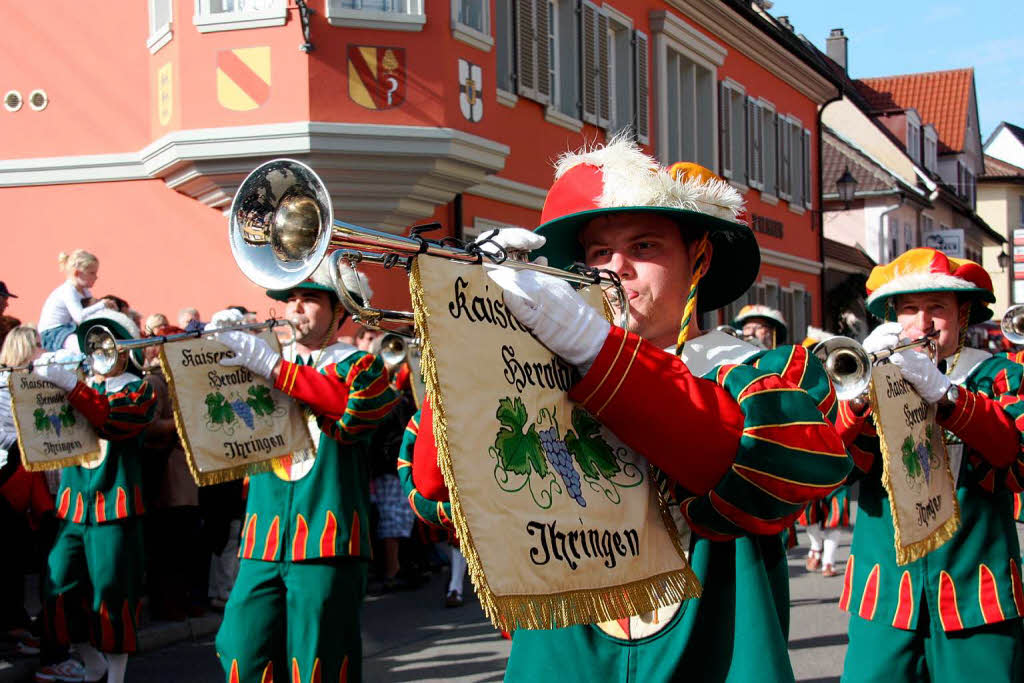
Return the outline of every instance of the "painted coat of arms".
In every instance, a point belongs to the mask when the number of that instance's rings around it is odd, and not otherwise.
[[[388,109],[401,105],[406,99],[406,60],[404,48],[371,46],[349,45],[347,51],[349,91],[350,98],[359,105],[372,110]]]

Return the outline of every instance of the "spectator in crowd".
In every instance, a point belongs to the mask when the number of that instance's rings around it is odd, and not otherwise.
[[[228,306],[228,309],[235,310],[242,314],[242,324],[249,324],[259,322],[258,315],[253,311],[251,311],[244,306],[236,305]]]
[[[21,326],[21,321],[13,316],[0,315],[0,344],[1,346],[8,333],[16,327]]]
[[[375,339],[381,334],[379,330],[361,326],[354,337],[356,348],[361,351],[369,351]]]
[[[83,249],[77,249],[69,253],[61,252],[58,257],[59,268],[66,276],[66,281],[51,292],[45,301],[39,319],[39,327],[44,349],[52,352],[65,347],[78,350],[77,339],[73,333],[78,323],[84,318],[104,308],[115,308],[112,303],[105,301],[93,301],[90,289],[97,281],[99,264],[97,257]]]
[[[178,314],[178,326],[188,332],[192,332],[203,329],[203,324],[200,320],[199,312],[196,308],[188,307],[180,310]]]
[[[157,336],[157,331],[159,328],[169,326],[169,322],[166,316],[160,313],[150,315],[146,320],[143,330],[147,336]]]
[[[0,281],[0,316],[4,315],[8,305],[10,298],[19,298],[8,290],[4,281]]]

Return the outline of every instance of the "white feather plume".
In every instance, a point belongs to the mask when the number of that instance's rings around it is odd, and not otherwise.
[[[569,170],[581,164],[591,165],[601,169],[603,176],[602,195],[595,200],[599,207],[606,208],[637,206],[655,206],[690,210],[728,220],[735,220],[744,208],[744,200],[738,191],[726,182],[718,179],[705,180],[694,177],[678,181],[653,158],[643,152],[629,134],[618,133],[607,145],[589,145],[575,152],[563,153],[555,163],[555,178],[559,178]]]

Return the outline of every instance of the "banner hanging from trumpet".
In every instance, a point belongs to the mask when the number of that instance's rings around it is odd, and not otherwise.
[[[10,374],[11,410],[17,434],[23,467],[28,471],[52,470],[80,464],[100,454],[100,443],[97,434],[87,419],[71,406],[65,391],[30,372],[15,371]]]
[[[650,611],[699,595],[701,585],[687,563],[673,525],[651,482],[649,465],[567,395],[577,371],[547,350],[505,310],[500,287],[487,278],[484,266],[434,258],[416,258],[412,272],[411,289],[417,329],[423,344],[422,366],[433,411],[439,462],[450,492],[455,526],[481,606],[498,628],[553,628],[612,620]],[[603,306],[600,289],[593,287],[586,294],[595,307]]]
[[[274,388],[272,383],[243,367],[221,365],[220,360],[231,353],[226,347],[210,339],[198,338],[161,345],[160,361],[171,392],[176,424],[193,477],[200,486],[222,482],[271,469],[274,458],[305,451],[313,452],[314,447],[301,408],[294,400]],[[259,336],[280,351],[280,345],[273,332],[265,331]]]
[[[882,482],[888,494],[894,529],[897,564],[904,565],[919,559],[947,542],[959,528],[960,518],[953,477],[944,440],[944,431],[936,422],[936,405],[926,403],[902,376],[897,366],[885,364],[873,367],[871,397],[883,460]]]

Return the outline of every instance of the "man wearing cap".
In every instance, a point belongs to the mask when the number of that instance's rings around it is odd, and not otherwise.
[[[778,534],[799,514],[805,503],[827,493],[844,479],[852,465],[827,417],[834,410],[835,395],[818,361],[799,346],[766,353],[725,333],[699,331],[699,312],[723,306],[744,293],[755,279],[760,254],[752,231],[738,220],[743,201],[733,188],[700,166],[684,164],[665,170],[630,141],[617,138],[607,146],[561,157],[535,234],[509,230],[495,238],[510,250],[533,250],[561,269],[577,261],[616,272],[628,294],[630,318],[628,329],[612,327],[561,280],[525,270],[512,275],[519,294],[504,290],[507,308],[550,350],[576,367],[582,376],[569,395],[660,469],[665,493],[691,563],[703,586],[703,596],[652,612],[602,624],[551,630],[516,630],[506,676],[509,681],[677,680],[728,681],[794,680],[787,652],[788,602],[784,554]],[[417,488],[431,500],[444,500],[442,493],[417,476]]]
[[[347,315],[333,289],[326,262],[308,280],[289,290],[268,290],[269,297],[286,303],[285,316],[297,326],[297,343],[286,347],[287,360],[256,336],[238,331],[218,331],[214,337],[237,354],[221,362],[241,365],[273,381],[276,388],[297,399],[309,412],[309,426],[317,451],[295,453],[273,461],[273,471],[251,477],[242,532],[239,570],[215,644],[229,683],[278,680],[305,681],[361,681],[361,643],[359,615],[371,553],[368,490],[368,436],[392,408],[396,398],[383,363],[374,356],[334,340]],[[369,288],[343,265],[343,284],[357,299]],[[214,314],[210,327],[228,325],[241,315],[237,311]]]
[[[757,304],[750,304],[742,307],[737,316],[730,324],[742,334],[744,339],[756,339],[758,344],[764,348],[770,350],[786,343],[788,329],[784,318],[781,312],[768,306]]]
[[[37,362],[32,372],[67,391],[70,404],[93,425],[103,441],[100,457],[80,466],[63,468],[57,495],[57,516],[61,521],[56,542],[49,555],[45,611],[47,635],[63,645],[73,643],[85,661],[85,681],[99,681],[106,674],[107,683],[120,683],[124,678],[127,654],[136,651],[137,616],[141,597],[143,556],[141,516],[144,512],[142,433],[154,418],[157,404],[154,392],[146,381],[127,371],[129,353],[121,352],[116,366],[105,375],[94,374],[87,385],[62,364]],[[85,348],[85,339],[90,329],[102,324],[118,339],[139,338],[139,330],[129,317],[106,308],[85,317],[76,330],[80,348]],[[44,355],[43,362],[54,357]],[[88,613],[81,611],[87,603]]]
[[[9,302],[8,298],[19,298],[9,291],[3,281],[0,281],[0,316],[4,315]]]
[[[1024,681],[1024,639],[1020,618],[1024,611],[1019,545],[1012,518],[1013,493],[1024,489],[1024,457],[1020,428],[1024,423],[1024,402],[1020,401],[1022,366],[964,344],[967,326],[992,317],[987,304],[994,302],[990,277],[980,265],[926,247],[908,251],[891,263],[875,267],[867,281],[868,311],[886,321],[865,339],[864,349],[871,352],[938,331],[936,360],[918,350],[903,350],[890,358],[924,401],[938,405],[938,422],[945,430],[961,519],[960,528],[950,540],[921,559],[902,566],[896,564],[893,521],[882,478],[881,451],[869,408],[856,401],[841,403],[837,428],[848,442],[861,482],[858,517],[839,607],[851,613],[844,681]]]

